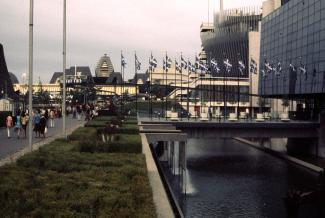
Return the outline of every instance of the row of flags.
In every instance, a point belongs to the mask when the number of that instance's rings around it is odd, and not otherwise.
[[[282,74],[282,66],[281,62],[278,61],[277,64],[273,64],[269,63],[265,58],[264,63],[264,65],[261,70],[262,76],[265,77],[270,74],[274,73],[274,75],[278,76]],[[289,70],[293,72],[299,72],[307,77],[307,70],[305,65],[304,65],[301,61],[300,66],[296,66],[292,63],[289,64]]]
[[[211,59],[208,63],[204,63],[204,62],[200,60],[198,56],[196,56],[194,65],[189,61],[184,60],[183,56],[181,56],[180,64],[176,59],[175,62],[175,70],[181,73],[183,69],[188,69],[189,73],[196,73],[198,69],[203,73],[211,73],[211,71],[218,73],[220,73],[221,69],[218,63],[215,59]],[[281,75],[282,71],[282,64],[278,61],[276,64],[272,63],[272,64],[265,59],[264,63],[261,67],[261,71],[262,77],[266,77],[268,75],[272,73],[277,76]],[[305,65],[301,63],[298,67],[291,63],[290,62],[289,69],[294,72],[299,72],[307,76],[307,70]],[[167,72],[172,66],[173,60],[166,54],[163,61],[163,70]],[[157,68],[158,64],[157,59],[151,54],[149,61],[149,70],[153,71]],[[253,74],[257,74],[258,69],[257,62],[253,59],[251,59],[249,65],[249,72]],[[229,59],[223,59],[223,65],[227,73],[230,73],[233,67],[233,63],[230,63]],[[239,59],[238,64],[238,69],[242,76],[244,75],[246,67],[243,61]],[[136,70],[141,70],[141,63],[135,53],[135,66]],[[121,52],[121,65],[124,69],[127,64],[125,58]]]

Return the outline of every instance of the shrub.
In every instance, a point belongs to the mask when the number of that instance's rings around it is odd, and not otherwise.
[[[84,128],[79,128],[72,133],[68,138],[71,141],[79,140],[80,141],[87,140],[91,140],[96,141],[98,139],[97,132],[96,128],[88,127]]]
[[[115,153],[141,153],[142,151],[142,146],[140,137],[137,135],[124,135],[118,134],[114,136],[114,141],[108,142],[107,143],[90,141],[89,140],[83,141],[80,142],[76,145],[75,150],[81,152],[95,153],[98,152],[100,153],[104,152]]]

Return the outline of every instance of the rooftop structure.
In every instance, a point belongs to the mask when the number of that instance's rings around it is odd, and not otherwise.
[[[106,53],[103,57],[102,56],[98,62],[97,66],[95,70],[95,73],[96,77],[108,77],[114,72],[114,68],[110,58]]]
[[[68,68],[70,69],[66,69],[66,73],[67,77],[77,77],[75,78],[81,77],[79,78],[83,77],[87,79],[91,79],[92,81],[92,75],[89,67],[87,66],[75,66],[73,67]],[[52,77],[50,81],[50,84],[60,83],[60,82],[62,79],[63,73],[61,72],[55,72]]]

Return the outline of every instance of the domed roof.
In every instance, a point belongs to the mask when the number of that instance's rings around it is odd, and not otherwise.
[[[11,80],[13,84],[18,84],[19,82],[19,81],[15,74],[14,74],[10,72],[9,71],[9,75]]]
[[[110,58],[106,53],[103,57],[102,56],[98,62],[97,66],[95,70],[96,77],[108,77],[114,72],[114,68]]]

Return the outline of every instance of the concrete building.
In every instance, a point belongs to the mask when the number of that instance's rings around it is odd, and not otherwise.
[[[211,92],[213,95],[213,101],[212,105],[213,109],[225,113],[251,110],[252,115],[261,107],[267,110],[271,106],[267,101],[262,105],[259,98],[249,97],[249,94],[257,95],[258,89],[258,74],[250,73],[250,64],[253,59],[257,64],[257,73],[259,70],[260,54],[259,50],[260,40],[260,24],[262,16],[260,6],[239,8],[226,10],[223,9],[223,0],[220,0],[220,11],[214,15],[214,23],[203,23],[200,30],[202,43],[201,59],[206,61],[213,60],[218,63],[219,73],[211,67],[212,75],[206,75],[203,79],[203,89],[214,90],[213,92],[209,91],[203,94],[207,99],[211,99]],[[232,66],[229,72],[226,72],[224,62],[227,58]],[[239,61],[243,62],[244,68],[240,73],[239,66]],[[212,87],[208,88],[211,84],[212,79]],[[197,84],[202,83],[198,80]],[[225,95],[222,93],[226,91]]]
[[[96,77],[108,77],[114,72],[114,68],[110,58],[106,53],[103,57],[101,57],[97,64],[97,66],[95,70],[95,73]]]
[[[148,72],[149,79],[152,79],[152,84],[155,84],[164,85],[167,83],[168,85],[175,86],[175,77],[176,79],[176,86],[180,86],[181,82],[181,80],[183,84],[187,83],[189,79],[189,74],[187,69],[183,69],[181,74],[179,71],[175,72],[175,64],[172,64],[170,69],[168,69],[167,73],[162,69],[164,68],[157,68],[153,71],[152,72]]]

